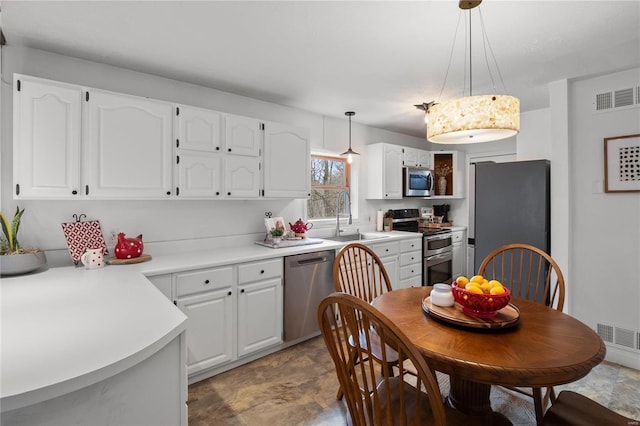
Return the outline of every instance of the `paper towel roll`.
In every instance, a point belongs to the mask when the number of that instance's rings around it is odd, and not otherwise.
[[[376,231],[380,231],[379,232],[383,230],[383,212],[382,210],[378,210],[377,212],[376,219]]]

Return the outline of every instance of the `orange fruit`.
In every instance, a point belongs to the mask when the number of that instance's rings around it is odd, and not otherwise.
[[[488,282],[491,288],[493,287],[500,286],[502,287],[504,285],[497,280],[492,280]]]
[[[472,293],[481,294],[483,294],[484,293],[482,289],[479,286],[475,285],[471,285],[466,288],[466,290]]]
[[[468,282],[469,284],[469,279],[465,276],[459,276],[456,280],[456,282],[459,287],[464,287]]]
[[[506,292],[504,288],[505,287],[499,286],[495,286],[490,289],[490,294],[494,295],[498,295],[503,294]]]
[[[484,293],[487,294],[488,294],[491,288],[491,287],[488,281],[487,282],[483,282],[480,286]]]
[[[475,282],[480,284],[482,283],[484,279],[482,275],[474,275],[470,280],[471,282]]]

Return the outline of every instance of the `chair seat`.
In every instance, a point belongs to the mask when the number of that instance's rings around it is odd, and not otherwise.
[[[619,426],[628,426],[634,424],[638,424],[638,421],[623,416],[578,393],[567,390],[560,392],[556,400],[545,414],[542,424],[548,426],[592,426],[596,425]]]
[[[390,347],[391,346],[386,345],[385,349],[386,353],[386,357],[382,357],[382,349],[379,336],[375,332],[375,330],[371,330],[368,334],[371,345],[370,351],[373,356],[378,360],[385,359],[389,363],[396,363],[398,360],[398,356],[397,351]],[[368,349],[367,337],[363,331],[359,331],[359,343],[360,347],[364,349]],[[349,335],[349,341],[350,346],[355,347],[355,343],[353,336]]]

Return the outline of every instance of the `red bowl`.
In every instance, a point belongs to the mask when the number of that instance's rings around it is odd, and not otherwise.
[[[480,317],[490,317],[496,315],[497,311],[507,306],[510,300],[510,294],[509,289],[505,287],[505,293],[500,295],[482,294],[470,292],[463,288],[458,286],[455,280],[452,285],[452,292],[455,300],[463,307],[463,311],[468,314]]]

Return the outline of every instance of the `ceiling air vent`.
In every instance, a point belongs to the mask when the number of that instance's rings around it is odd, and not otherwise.
[[[629,88],[599,93],[595,94],[593,105],[593,112],[602,112],[636,107],[640,106],[640,86],[637,87]]]

